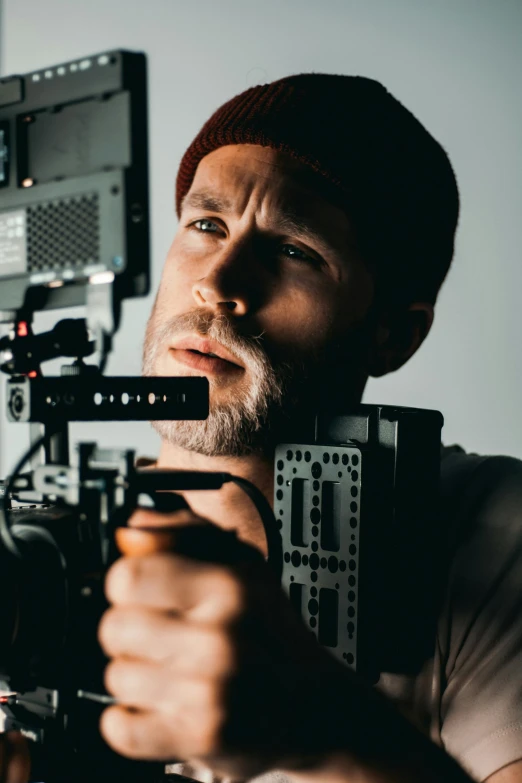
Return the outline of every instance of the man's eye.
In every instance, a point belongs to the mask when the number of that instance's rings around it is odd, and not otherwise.
[[[281,251],[288,257],[296,260],[300,260],[309,262],[317,264],[318,262],[315,258],[307,254],[299,248],[293,245],[289,244],[285,244],[281,246]]]
[[[191,226],[196,228],[199,231],[203,233],[216,233],[216,230],[220,228],[216,223],[208,219],[201,219],[192,223]]]

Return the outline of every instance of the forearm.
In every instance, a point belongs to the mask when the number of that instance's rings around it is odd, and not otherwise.
[[[401,715],[390,701],[350,676],[341,675],[328,680],[326,687],[316,689],[313,699],[314,707],[308,715],[312,714],[307,726],[301,725],[302,736],[307,740],[301,745],[312,750],[308,756],[296,757],[285,766],[288,776],[296,783],[397,783],[471,783],[471,779],[453,759]]]

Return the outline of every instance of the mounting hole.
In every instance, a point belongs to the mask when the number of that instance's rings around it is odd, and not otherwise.
[[[322,467],[319,462],[314,462],[312,465],[311,469],[312,477],[316,479],[320,478],[320,477],[322,473]]]

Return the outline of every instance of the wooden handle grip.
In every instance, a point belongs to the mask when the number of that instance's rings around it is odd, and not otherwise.
[[[174,548],[175,536],[175,530],[167,528],[135,528],[121,527],[115,529],[115,540],[118,548],[122,555],[129,556],[143,556],[160,552],[170,551]]]

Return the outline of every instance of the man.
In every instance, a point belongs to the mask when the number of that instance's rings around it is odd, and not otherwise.
[[[522,528],[522,467],[517,460],[472,458],[453,448],[442,461],[444,512],[451,517],[451,568],[433,656],[417,679],[383,675],[377,689],[369,686],[320,648],[293,612],[265,563],[267,548],[263,530],[248,498],[232,485],[217,492],[183,492],[188,508],[169,515],[137,510],[119,541],[124,554],[108,574],[106,592],[112,605],[100,624],[100,640],[110,659],[105,684],[120,703],[104,712],[100,729],[111,746],[129,757],[185,761],[171,770],[198,780],[322,781],[488,781],[496,783],[522,782],[522,676],[519,557]],[[367,378],[397,369],[413,355],[430,331],[437,294],[451,261],[458,210],[457,186],[446,154],[414,117],[377,83],[363,78],[304,74],[247,90],[220,108],[202,129],[182,159],[177,182],[179,227],[169,251],[144,344],[144,373],[164,375],[205,375],[210,381],[210,416],[205,422],[159,422],[162,441],[158,467],[225,471],[250,479],[272,500],[274,444],[289,439],[306,439],[315,410],[343,411],[360,401]]]

